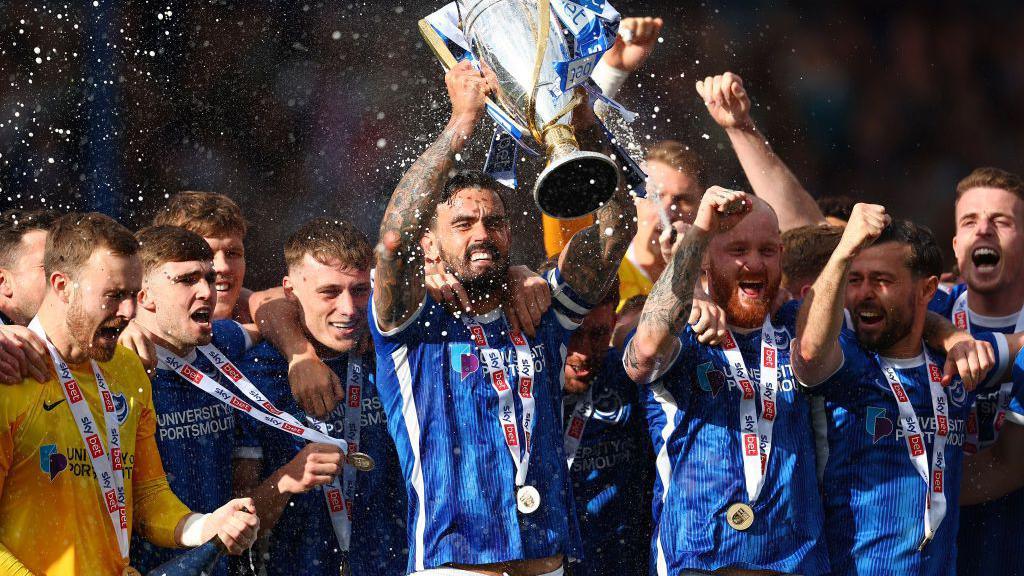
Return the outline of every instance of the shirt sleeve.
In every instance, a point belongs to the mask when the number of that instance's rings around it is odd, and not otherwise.
[[[872,361],[859,344],[855,332],[844,327],[840,332],[839,343],[843,357],[841,365],[833,374],[820,383],[811,385],[800,382],[800,386],[805,390],[813,394],[820,394],[828,397],[839,396],[852,393],[858,384],[868,378],[872,367]],[[793,354],[796,354],[797,339],[793,339]]]
[[[12,464],[14,456],[14,436],[23,416],[19,413],[17,400],[21,397],[20,390],[9,388],[0,395],[0,497],[2,497],[6,478]],[[0,543],[0,576],[31,576],[33,575],[7,547]]]
[[[562,328],[569,331],[575,331],[582,323],[584,318],[590,311],[591,305],[578,294],[564,279],[560,270],[556,268],[546,273],[546,279],[551,287],[552,295],[552,304],[551,309],[555,314],[558,321]]]
[[[143,398],[143,404],[136,435],[135,463],[132,477],[133,499],[133,523],[147,540],[161,547],[178,547],[174,537],[176,528],[182,519],[192,513],[172,492],[166,478],[155,437],[156,429],[156,418],[151,393],[147,393]]]
[[[1018,425],[1024,426],[1024,348],[1018,354],[1012,367],[1012,379],[1013,383],[1011,399],[1006,414],[1006,419]]]
[[[33,576],[32,572],[19,561],[7,547],[0,543],[0,576]]]
[[[989,342],[992,346],[995,354],[996,365],[987,375],[985,379],[977,386],[977,390],[980,392],[997,388],[1010,377],[1008,371],[1012,366],[1015,372],[1016,361],[1011,367],[1011,361],[1015,361],[1009,357],[1008,345],[1005,334],[992,332],[981,332],[973,335],[975,339]]]

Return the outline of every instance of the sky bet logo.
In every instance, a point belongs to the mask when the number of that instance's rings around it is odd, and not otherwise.
[[[872,436],[873,443],[877,443],[889,435],[894,431],[893,421],[886,417],[886,408],[873,407],[869,406],[866,413],[866,428],[869,435]]]
[[[48,475],[51,482],[55,479],[57,475],[68,467],[68,461],[66,456],[57,451],[57,446],[54,444],[48,444],[40,447],[40,467],[43,472]]]

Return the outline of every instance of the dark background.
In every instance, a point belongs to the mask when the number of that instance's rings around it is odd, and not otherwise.
[[[134,228],[145,224],[169,194],[182,189],[216,190],[237,199],[253,225],[247,243],[251,287],[276,283],[282,270],[280,248],[285,236],[301,222],[316,215],[349,219],[374,238],[381,213],[404,168],[438,131],[448,114],[440,69],[416,32],[416,21],[442,2],[141,1],[64,3],[33,0],[0,4],[0,208],[52,206],[109,212]],[[613,3],[623,14],[665,17],[664,41],[619,99],[643,114],[640,131],[652,140],[676,137],[703,154],[711,183],[747,187],[725,137],[707,117],[693,87],[695,79],[729,70],[741,74],[755,102],[754,117],[775,148],[815,196],[845,194],[886,204],[894,213],[930,224],[947,247],[951,229],[954,183],[977,165],[995,165],[1020,172],[1024,130],[1024,9],[1011,2],[649,2],[622,0]],[[519,260],[533,260],[539,252],[539,227],[524,187],[520,211],[528,214],[516,227]],[[482,155],[476,151],[465,158],[467,166],[482,166]]]

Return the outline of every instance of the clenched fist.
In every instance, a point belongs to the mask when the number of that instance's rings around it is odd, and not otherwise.
[[[853,207],[850,218],[846,226],[837,251],[852,257],[856,255],[865,248],[869,247],[881,234],[891,221],[890,217],[883,206],[863,203],[858,203]]]
[[[707,190],[702,199],[693,226],[710,233],[724,232],[732,228],[750,212],[753,206],[752,202],[744,192],[729,190],[716,185]]]
[[[619,26],[619,33],[612,48],[602,56],[602,62],[615,68],[631,73],[637,70],[651,54],[659,37],[664,22],[661,18],[643,17],[623,18]]]
[[[751,105],[749,97],[743,86],[742,78],[730,72],[726,72],[721,75],[707,77],[703,80],[696,83],[697,92],[703,100],[710,114],[717,124],[725,129],[738,128],[746,128],[752,126],[752,121],[749,114]]]

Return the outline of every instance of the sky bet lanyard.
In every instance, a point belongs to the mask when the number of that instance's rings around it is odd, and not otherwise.
[[[745,483],[749,501],[755,502],[763,487],[767,464],[772,448],[773,428],[777,413],[778,376],[777,363],[777,351],[774,341],[774,331],[770,317],[766,317],[761,333],[760,362],[760,386],[754,386],[732,332],[728,331],[720,346],[731,369],[727,373],[733,387],[740,389],[740,425]],[[760,392],[761,416],[757,416],[757,388]]]
[[[336,445],[345,455],[350,452],[348,442],[328,436],[326,425],[320,422],[313,421],[315,428],[304,426],[292,415],[279,409],[262,394],[254,384],[212,344],[198,348],[202,353],[257,406],[264,408],[266,412],[260,410],[225,388],[212,378],[188,362],[162,347],[156,347],[159,360],[171,368],[186,380],[223,403],[250,416],[263,424],[302,438],[309,441]],[[343,490],[342,482],[336,477],[331,483],[322,487],[331,521],[340,545],[346,550],[350,537],[351,498]],[[346,477],[350,465],[345,466]],[[350,367],[349,386],[352,372]]]
[[[587,423],[594,412],[593,395],[593,384],[591,384],[584,396],[577,401],[565,431],[563,441],[563,446],[567,462],[567,467],[571,470],[578,449]]]
[[[965,454],[976,454],[980,448],[979,435],[979,424],[976,403],[971,408],[965,429],[966,433],[964,448]],[[1013,382],[1010,380],[1001,384],[998,393],[998,406],[993,425],[996,438],[1001,429],[1012,397]],[[971,332],[970,312],[967,305],[968,291],[964,291],[956,300],[953,310],[953,320],[956,327],[967,332]],[[1024,331],[1024,309],[1018,315],[1014,332]]]
[[[109,451],[105,448],[96,423],[82,391],[71,370],[48,339],[37,317],[28,326],[46,345],[56,369],[58,378],[84,444],[88,451],[105,507],[117,537],[118,548],[123,559],[129,556],[129,544],[120,431],[117,419],[112,393],[96,362],[90,360],[103,408]]]
[[[916,470],[926,484],[926,504],[924,512],[924,537],[918,549],[922,550],[934,537],[946,513],[946,499],[944,490],[945,448],[949,433],[949,403],[945,388],[941,385],[942,372],[929,356],[926,348],[922,345],[925,357],[929,379],[929,387],[936,426],[933,444],[933,456],[930,471],[927,450],[922,431],[913,407],[897,372],[889,361],[879,356],[878,360],[899,407],[900,422],[909,456]]]
[[[357,472],[353,464],[347,463],[344,467],[341,480],[335,478],[329,486],[325,488],[324,493],[333,528],[342,551],[349,551],[351,537],[351,521],[357,477]],[[351,453],[359,450],[362,403],[362,395],[364,387],[364,373],[362,364],[350,355],[347,369],[344,410],[344,437]],[[315,427],[324,434],[328,435],[328,426],[324,422],[308,417]]]
[[[517,488],[525,485],[532,448],[532,436],[535,415],[534,382],[535,374],[534,357],[527,340],[518,330],[509,330],[510,338],[515,348],[518,373],[518,394],[523,408],[522,425],[525,437],[522,443],[517,428],[516,413],[509,375],[501,351],[490,347],[483,327],[467,314],[463,314],[463,321],[469,330],[473,341],[477,348],[489,382],[498,395],[498,419],[502,429],[505,442],[513,459],[516,469],[515,484]]]

